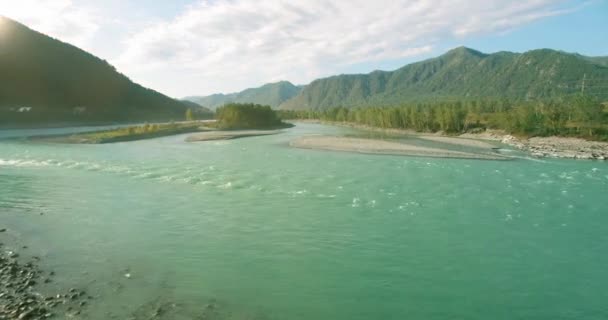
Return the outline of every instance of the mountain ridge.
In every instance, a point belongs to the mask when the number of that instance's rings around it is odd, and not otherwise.
[[[94,123],[179,120],[183,119],[188,106],[163,94],[135,83],[104,60],[77,47],[40,33],[16,21],[0,16],[1,31],[0,38],[0,124],[79,123]]]
[[[326,109],[334,107],[343,107],[392,106],[408,102],[442,99],[465,99],[490,97],[528,100],[533,99],[548,99],[579,92],[583,79],[608,80],[608,67],[603,65],[604,57],[590,57],[548,49],[538,49],[520,53],[504,51],[489,54],[465,47],[458,47],[448,51],[440,56],[409,64],[392,71],[375,71],[365,74],[352,74],[332,76],[315,80],[305,87],[298,95],[282,104],[279,109]],[[588,94],[600,96],[606,94],[598,87],[588,82]]]
[[[213,110],[220,106],[229,103],[253,103],[272,106],[271,107],[275,108],[285,101],[295,96],[301,89],[301,87],[295,85],[288,81],[278,81],[280,82],[268,83],[259,87],[249,88],[239,92],[229,93],[227,94],[219,93],[206,96],[189,96],[182,99],[194,102]]]

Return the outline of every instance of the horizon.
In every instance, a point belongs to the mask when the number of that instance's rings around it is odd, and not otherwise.
[[[304,2],[288,5],[281,1],[263,1],[259,5],[270,18],[268,23],[256,22],[256,7],[247,1],[177,1],[170,4],[147,6],[137,0],[124,3],[113,1],[102,8],[97,1],[91,0],[78,4],[68,0],[54,3],[34,1],[0,1],[0,14],[25,25],[29,28],[80,48],[107,61],[134,81],[175,98],[232,93],[286,80],[295,85],[306,85],[317,79],[346,74],[363,74],[379,70],[392,71],[409,64],[433,58],[459,47],[465,47],[488,54],[504,51],[519,53],[540,49],[548,49],[594,57],[608,55],[608,45],[597,40],[608,25],[600,12],[608,7],[607,1],[537,1],[531,4],[509,4],[507,0],[485,5],[479,3],[467,4],[471,19],[465,25],[444,9],[430,8],[432,1],[400,2],[395,6],[408,9],[405,16],[431,12],[429,19],[407,22],[409,17],[386,21],[393,13],[385,10],[376,17],[339,3],[332,7],[338,22],[364,17],[365,27],[351,30],[332,21],[318,1],[313,7]],[[393,27],[423,28],[430,23],[432,31],[412,31],[403,35],[395,31]],[[143,19],[128,19],[124,15],[125,8],[137,9]],[[327,26],[335,27],[334,34],[318,35]],[[225,40],[233,46],[226,50],[221,46]],[[207,31],[215,37],[200,43],[196,40],[206,40]],[[568,26],[574,21],[578,21],[576,30]],[[349,32],[345,40],[339,32]],[[209,18],[204,24],[198,20],[203,17]],[[379,24],[365,25],[370,20]],[[37,10],[30,10],[35,2]],[[298,25],[291,22],[300,18]]]

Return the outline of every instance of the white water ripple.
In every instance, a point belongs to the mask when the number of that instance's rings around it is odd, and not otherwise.
[[[193,167],[185,171],[179,167],[133,167],[121,164],[85,161],[48,159],[41,160],[37,159],[17,158],[19,159],[0,159],[0,167],[13,167],[17,168],[24,167],[34,168],[41,167],[54,167],[72,170],[76,170],[114,174],[129,177],[134,179],[153,180],[168,183],[178,183],[205,186],[210,186],[221,189],[232,189],[236,187],[233,181],[226,181],[219,173],[216,167],[212,166],[198,169]],[[295,194],[304,194],[306,190],[295,192]],[[239,186],[250,184],[244,180]],[[211,176],[217,176],[216,180]]]

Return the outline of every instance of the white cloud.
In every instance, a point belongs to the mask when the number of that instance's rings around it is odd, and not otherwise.
[[[185,12],[171,21],[157,24],[132,35],[127,42],[127,49],[118,61],[119,66],[138,75],[150,75],[162,73],[188,74],[188,81],[175,92],[207,93],[236,90],[274,80],[285,79],[298,83],[305,83],[317,77],[341,72],[356,64],[398,59],[420,55],[432,51],[438,41],[451,40],[483,34],[504,32],[547,16],[562,14],[560,8],[568,1],[540,0],[519,1],[497,0],[351,0],[346,1],[316,0],[218,0],[214,1],[201,1],[188,7]]]
[[[465,19],[464,23],[454,29],[454,34],[460,36],[466,36],[471,34],[496,32],[501,33],[507,32],[522,25],[536,21],[543,18],[565,14],[574,11],[575,7],[561,8],[555,4],[563,4],[565,1],[528,0],[528,1],[515,2],[506,6],[500,11],[494,3],[501,1],[493,1],[483,2]]]
[[[99,24],[93,12],[81,6],[75,4],[70,0],[0,0],[0,14],[18,21],[33,29],[72,44],[85,48],[87,48],[92,38],[99,28]]]
[[[306,83],[318,77],[373,68],[383,63],[415,59],[445,50],[446,43],[464,43],[472,37],[487,34],[500,34],[549,16],[564,14],[576,8],[577,0],[533,0],[521,1],[499,0],[196,0],[175,17],[149,14],[167,3],[151,3],[143,8],[116,0],[0,0],[0,14],[13,18],[35,29],[98,54],[114,63],[118,69],[144,85],[178,96],[233,91],[277,80],[287,80],[297,83]]]

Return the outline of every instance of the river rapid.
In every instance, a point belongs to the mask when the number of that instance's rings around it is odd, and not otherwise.
[[[530,158],[515,151],[503,150],[518,157],[512,161],[494,161],[370,155],[290,148],[289,141],[308,134],[354,134],[350,129],[313,124],[300,124],[282,134],[225,141],[187,143],[184,135],[124,143],[97,145],[57,144],[27,141],[16,137],[87,129],[0,130],[0,148],[0,228],[8,229],[0,237],[6,248],[21,248],[22,255],[39,255],[41,268],[57,272],[51,286],[85,288],[94,299],[77,319],[316,319],[339,320],[390,319],[608,319],[608,164],[604,162]]]

